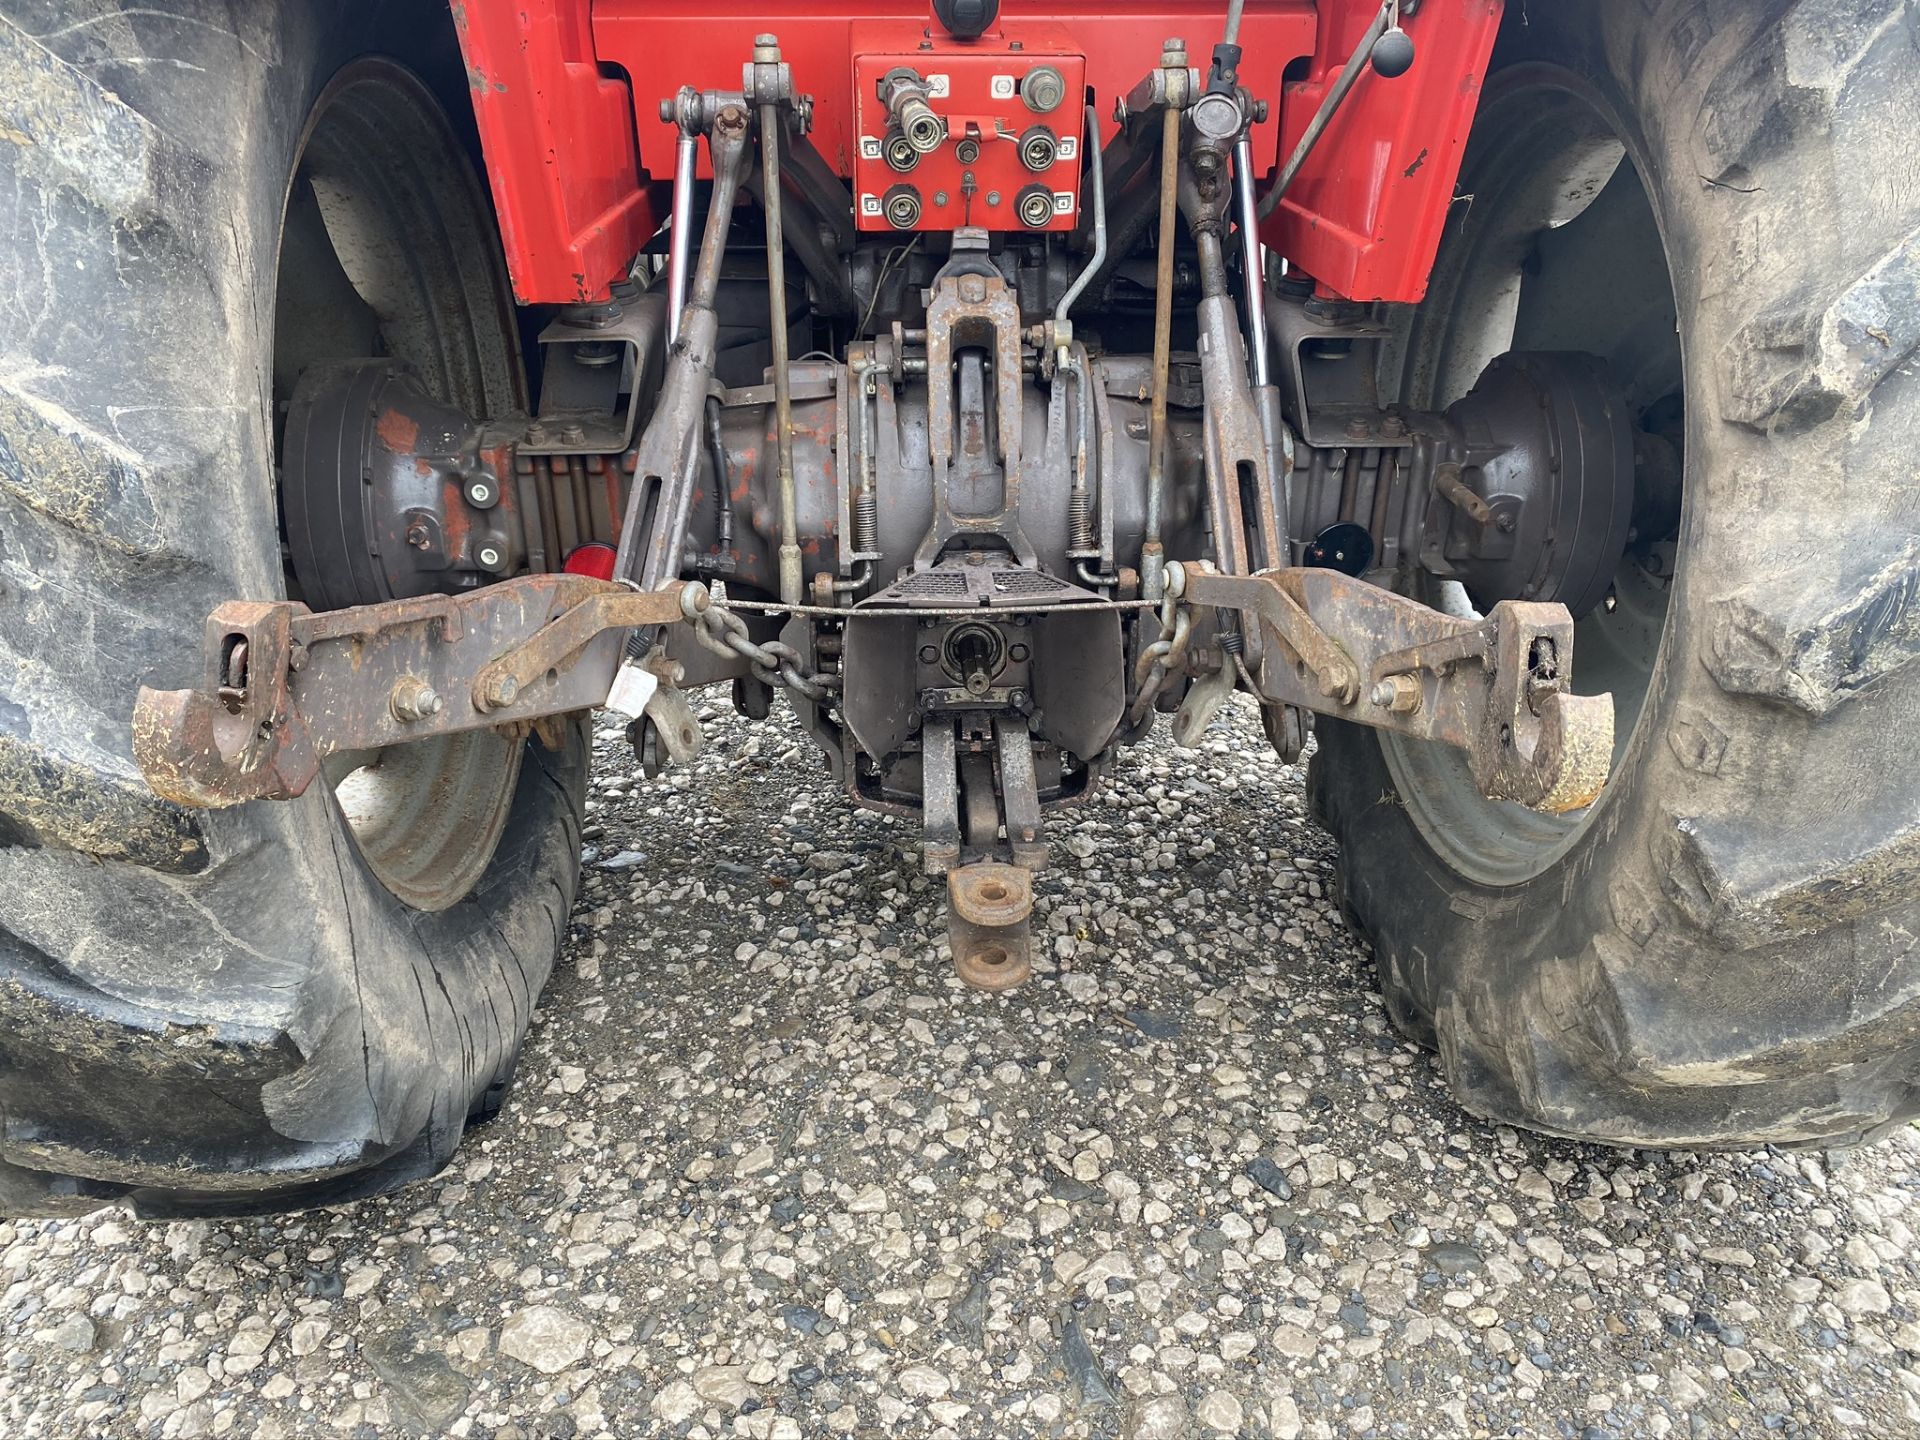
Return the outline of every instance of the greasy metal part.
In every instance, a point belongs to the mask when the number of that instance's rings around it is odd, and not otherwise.
[[[960,789],[964,853],[992,853],[997,847],[1001,816],[998,799],[994,792],[994,757],[970,745],[959,757]]]
[[[953,236],[954,254],[935,279],[926,319],[928,445],[932,476],[933,522],[915,553],[915,566],[930,567],[950,541],[973,534],[1006,543],[1022,566],[1037,565],[1036,553],[1021,528],[1019,510],[1023,441],[1023,328],[1016,294],[987,256],[985,231],[962,229]],[[962,511],[953,502],[955,481],[998,495]],[[983,369],[982,351],[991,354],[993,428],[989,436]],[[970,339],[965,348],[956,347],[956,327]]]
[[[639,748],[650,779],[669,763],[686,764],[697,758],[704,744],[704,733],[685,691],[679,686],[685,675],[684,667],[667,656],[663,649],[657,647],[641,663],[655,675],[659,682],[637,722],[644,730]],[[648,749],[652,752],[649,764]]]
[[[484,666],[475,676],[471,688],[473,707],[482,713],[509,708],[540,679],[566,666],[580,649],[605,631],[662,624],[699,615],[706,610],[710,599],[704,586],[693,580],[671,590],[648,592],[596,581],[597,589],[570,604],[537,633]]]
[[[643,593],[588,577],[550,574],[520,577],[454,597],[437,595],[316,613],[295,602],[229,602],[214,609],[205,626],[205,675],[199,688],[165,691],[141,687],[133,720],[134,756],[154,792],[181,804],[210,808],[300,795],[328,756],[591,708],[604,698],[619,655],[621,628],[669,623],[683,614],[681,591]]]
[[[749,128],[746,106],[736,97],[720,97],[713,106],[708,138],[715,179],[699,258],[677,340],[671,352],[653,414],[634,452],[633,478],[621,531],[615,574],[633,580],[642,590],[653,590],[679,576],[687,521],[698,472],[701,424],[717,351],[719,326],[714,308],[727,232],[747,160]]]
[[[1005,990],[1025,981],[1031,975],[1031,936],[1032,884],[1028,871],[1016,865],[982,862],[948,870],[949,936],[956,969],[963,983],[987,991]]]
[[[1157,241],[1154,324],[1152,358],[1152,407],[1150,413],[1146,536],[1142,556],[1143,595],[1158,600],[1163,586],[1165,560],[1162,531],[1165,502],[1168,369],[1170,361],[1175,235],[1179,165],[1180,110],[1169,104],[1162,117],[1159,216]],[[1185,49],[1174,50],[1171,40],[1163,59],[1163,68],[1177,66],[1182,77],[1186,74]]]
[[[1503,601],[1481,622],[1458,619],[1331,569],[1292,569],[1239,578],[1213,573],[1203,563],[1183,566],[1188,601],[1257,616],[1301,662],[1296,666],[1271,653],[1256,679],[1263,699],[1462,749],[1482,794],[1554,814],[1592,804],[1606,780],[1612,756],[1613,706],[1611,695],[1586,696],[1570,693],[1573,621],[1562,605]],[[1329,682],[1335,676],[1353,678],[1351,689]],[[1418,685],[1417,701],[1401,676]]]
[[[1433,490],[1463,512],[1476,524],[1484,526],[1494,521],[1494,514],[1487,502],[1463,482],[1461,464],[1449,460],[1434,467]]]
[[[803,597],[803,580],[797,528],[788,345],[788,324],[780,167],[780,154],[783,125],[781,96],[767,94],[765,86],[757,86],[762,174],[761,200],[765,219],[766,252],[771,338],[771,377],[774,390],[781,538],[779,553],[779,594],[788,603],[798,603]],[[756,37],[752,70],[762,74],[766,67],[780,67],[780,51],[774,35]]]
[[[1376,357],[1392,336],[1388,327],[1364,308],[1341,304],[1324,305],[1295,288],[1287,293],[1267,292],[1265,306],[1271,344],[1280,359],[1275,379],[1281,390],[1283,411],[1306,446],[1341,450],[1352,445],[1397,446],[1412,443],[1404,425],[1395,433],[1391,412],[1379,396]]]
[[[715,541],[712,554],[696,557],[696,564],[701,568],[727,573],[737,568],[734,550],[734,516],[731,501],[731,473],[727,448],[721,424],[721,408],[717,397],[709,395],[704,408],[707,444],[714,477]]]
[[[819,318],[843,318],[857,315],[849,258],[857,236],[843,184],[805,132],[811,116],[811,97],[794,97],[793,120],[783,134],[780,173],[784,199],[783,238],[791,254],[798,259],[811,284],[810,307]]]
[[[959,864],[961,852],[960,802],[956,721],[947,718],[925,726],[922,738],[922,861],[927,874],[943,875]]]
[[[606,457],[625,451],[654,396],[668,347],[664,335],[672,301],[657,293],[634,293],[625,285],[616,288],[616,299],[596,307],[566,307],[541,331],[542,377],[539,413],[519,442],[519,453],[579,457]]]
[[[1510,352],[1491,361],[1470,392],[1446,411],[1447,445],[1432,484],[1449,505],[1429,507],[1420,539],[1419,562],[1431,572],[1460,581],[1483,612],[1497,599],[1560,601],[1579,619],[1602,602],[1617,571],[1633,524],[1637,456],[1654,450],[1637,442],[1627,406],[1604,362],[1593,356],[1561,352]]]
[[[1385,32],[1399,0],[1383,0],[1381,7],[1301,136],[1277,180],[1259,204],[1258,215],[1263,219],[1272,214],[1364,69],[1376,43]]]
[[[1172,731],[1173,743],[1182,748],[1192,748],[1238,686],[1241,661],[1233,655],[1224,656],[1219,670],[1203,677],[1189,688],[1174,717]]]
[[[1286,571],[1239,577],[1223,574],[1206,562],[1184,565],[1184,596],[1191,604],[1245,612],[1267,623],[1285,648],[1314,676],[1316,696],[1344,705],[1351,704],[1360,691],[1360,672],[1353,659],[1310,616],[1280,577],[1307,572]]]
[[[289,563],[304,599],[322,610],[368,604],[468,586],[517,566],[526,550],[520,493],[508,485],[519,424],[488,425],[427,394],[416,374],[395,360],[360,360],[314,365],[304,373],[289,402],[279,481]]]
[[[1005,830],[1008,850],[1016,866],[1035,871],[1045,867],[1049,850],[1043,836],[1041,810],[1032,741],[1026,719],[1002,715],[994,720],[995,752],[998,769],[1000,818]]]

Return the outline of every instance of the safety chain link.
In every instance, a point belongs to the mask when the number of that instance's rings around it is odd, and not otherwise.
[[[744,658],[757,678],[768,686],[784,686],[811,701],[820,702],[839,686],[837,678],[823,673],[805,674],[799,667],[800,655],[792,647],[776,640],[761,645],[750,638],[744,618],[718,602],[698,607],[683,600],[682,608],[697,641],[715,654]]]
[[[1166,566],[1159,618],[1162,634],[1142,650],[1135,671],[1137,695],[1128,715],[1128,724],[1137,725],[1147,714],[1169,674],[1183,663],[1193,628],[1193,609],[1183,603],[1186,573],[1177,561]]]

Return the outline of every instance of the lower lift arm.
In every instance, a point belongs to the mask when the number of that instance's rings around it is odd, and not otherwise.
[[[433,596],[315,614],[295,602],[229,602],[208,617],[203,682],[195,689],[140,692],[134,715],[134,756],[156,793],[182,804],[207,808],[300,795],[327,756],[479,728],[534,725],[552,716],[594,708],[604,701],[629,630],[714,620],[705,586],[679,581],[651,592],[568,574],[513,579],[457,597]],[[1569,693],[1573,622],[1563,606],[1501,601],[1483,621],[1460,620],[1330,569],[1296,569],[1233,577],[1196,562],[1168,567],[1176,605],[1234,611],[1268,634],[1253,680],[1261,699],[1449,745],[1466,752],[1475,780],[1486,795],[1557,813],[1592,803],[1609,772],[1613,733],[1612,697]],[[659,648],[662,690],[672,694],[674,663]]]

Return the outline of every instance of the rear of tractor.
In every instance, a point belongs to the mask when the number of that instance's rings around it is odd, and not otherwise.
[[[950,894],[953,961],[972,985],[1018,984],[1050,813],[1117,784],[1161,715],[1186,745],[1239,693],[1289,760],[1314,736],[1312,800],[1343,845],[1342,905],[1374,946],[1388,1010],[1483,1116],[1628,1145],[1847,1144],[1920,1110],[1919,488],[1920,193],[1899,181],[1920,115],[1914,17],[1895,0],[1502,7],[1498,0],[1171,0],[1126,11],[903,0],[735,17],[659,0],[152,8],[10,2],[0,31],[0,702],[0,1208],[40,1213],[124,1198],[148,1214],[304,1206],[384,1189],[435,1171],[502,1097],[578,880],[586,714],[616,709],[650,774],[699,750],[693,689],[719,683],[756,720],[782,695],[851,803],[907,818]]]

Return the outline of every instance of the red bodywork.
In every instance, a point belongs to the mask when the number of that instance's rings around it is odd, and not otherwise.
[[[681,85],[738,90],[756,33],[776,34],[798,90],[814,97],[813,141],[837,173],[852,179],[858,166],[855,103],[856,38],[878,20],[928,29],[927,7],[910,0],[838,0],[831,10],[804,0],[767,0],[748,16],[721,14],[695,0],[467,0],[454,8],[516,294],[524,304],[602,298],[664,218],[675,136],[657,109]],[[1364,73],[1282,205],[1263,226],[1262,239],[1332,293],[1356,300],[1415,301],[1422,298],[1502,7],[1501,0],[1428,0],[1402,22],[1417,51],[1412,69],[1394,80]],[[1203,72],[1224,16],[1225,0],[1086,0],[1078,7],[1007,0],[992,45],[1020,44],[1030,28],[1039,47],[1068,45],[1085,59],[1086,82],[1111,136],[1114,101],[1157,64],[1165,38],[1179,36]],[[1246,0],[1241,83],[1273,108],[1251,134],[1257,171],[1273,174],[1379,6],[1373,0]],[[1304,61],[1305,78],[1282,86],[1283,71]]]

